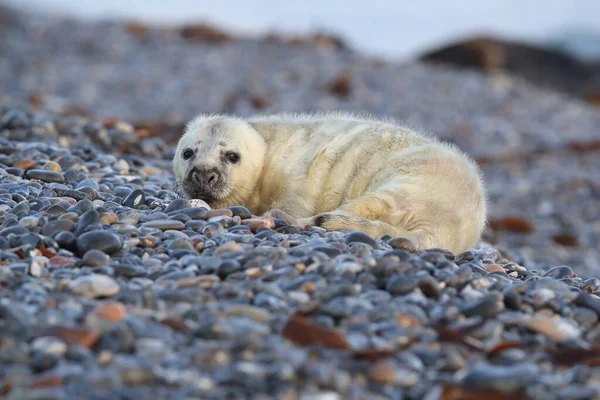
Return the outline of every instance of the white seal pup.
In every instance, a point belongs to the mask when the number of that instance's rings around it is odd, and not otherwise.
[[[487,198],[482,175],[475,162],[456,147],[388,120],[342,114],[285,114],[240,118],[224,115],[201,115],[189,121],[177,145],[173,163],[178,192],[188,198],[205,200],[213,209],[241,204],[257,216],[276,209],[285,211],[303,225],[310,224],[330,230],[357,230],[374,237],[389,236],[410,238],[418,249],[443,248],[458,253],[473,247],[479,241],[487,219]]]

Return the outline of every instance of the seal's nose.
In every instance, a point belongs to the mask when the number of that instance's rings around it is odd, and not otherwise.
[[[208,169],[201,169],[195,168],[191,173],[191,178],[194,183],[202,188],[206,188],[208,189],[214,186],[218,182],[219,176],[218,172],[214,169],[206,170]]]

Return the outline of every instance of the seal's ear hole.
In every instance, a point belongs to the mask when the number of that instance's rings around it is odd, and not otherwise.
[[[182,156],[184,160],[188,160],[194,155],[194,151],[193,150],[188,148],[183,151]]]

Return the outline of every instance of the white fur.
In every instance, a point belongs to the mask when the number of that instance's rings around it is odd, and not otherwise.
[[[253,117],[245,119],[221,115],[200,116],[190,121],[178,145],[174,161],[174,170],[178,180],[183,179],[187,167],[181,155],[184,148],[202,141],[198,146],[203,155],[202,162],[210,162],[215,155],[217,141],[225,141],[227,145],[241,152],[241,162],[228,170],[231,186],[230,195],[210,206],[217,207],[244,205],[256,216],[274,209],[284,210],[304,224],[315,223],[329,230],[342,229],[358,230],[377,238],[385,234],[410,238],[419,249],[438,247],[458,253],[476,245],[486,224],[487,198],[481,173],[474,161],[454,146],[441,142],[432,136],[411,130],[393,121],[337,113],[333,114],[283,114]]]

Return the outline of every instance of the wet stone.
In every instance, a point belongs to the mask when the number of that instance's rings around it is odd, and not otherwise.
[[[136,207],[146,202],[146,199],[144,191],[140,189],[135,189],[124,199],[123,204],[124,206],[131,207]]]

